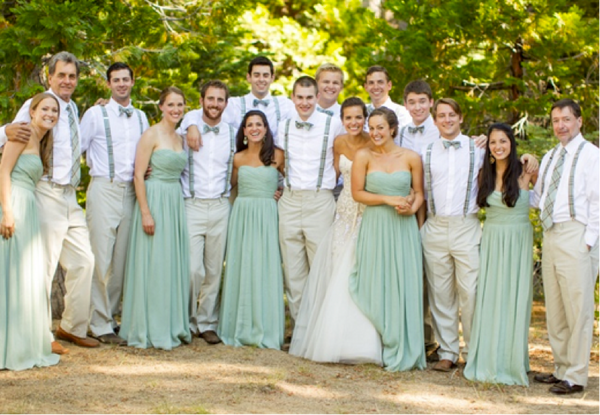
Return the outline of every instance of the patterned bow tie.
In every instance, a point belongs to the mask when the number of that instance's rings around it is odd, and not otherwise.
[[[129,118],[133,115],[133,108],[129,107],[126,108],[122,106],[119,106],[119,115],[124,114]]]
[[[259,106],[257,105],[261,105],[265,106],[265,107],[269,105],[270,100],[267,100],[255,99],[254,98],[253,105],[255,108]]]
[[[461,144],[460,141],[457,141],[443,140],[443,144],[445,149],[447,149],[452,146],[453,147],[454,147],[456,151],[457,149],[461,148]]]
[[[413,127],[408,126],[408,130],[410,134],[414,134],[418,132],[422,134],[424,130],[424,126],[422,125],[423,126]]]
[[[318,107],[317,106],[316,110],[327,115],[332,116],[334,115],[334,112],[331,110],[325,109]]]
[[[374,111],[375,108],[374,107],[372,104],[368,104],[367,107],[367,113],[370,115],[372,111]]]
[[[205,124],[203,130],[203,134],[205,134],[210,132],[214,132],[215,134],[219,134],[219,128],[218,126],[214,127],[210,127],[210,126]]]
[[[312,127],[314,125],[308,122],[304,122],[296,121],[295,124],[297,129],[306,129],[308,132]]]

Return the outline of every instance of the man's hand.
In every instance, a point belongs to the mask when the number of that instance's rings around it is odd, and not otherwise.
[[[8,140],[16,142],[27,143],[31,135],[31,128],[29,124],[24,122],[15,123],[9,124],[5,127],[5,130]]]
[[[471,137],[474,141],[475,142],[475,146],[481,149],[485,149],[487,142],[487,136],[482,134],[482,135],[477,136],[473,136]]]
[[[148,167],[146,171],[144,176],[144,180],[148,180],[150,177],[152,172],[152,168],[149,164]]]
[[[99,98],[94,104],[94,106],[98,105],[105,106],[110,102],[108,99],[103,98]]]
[[[186,134],[188,146],[194,151],[199,151],[199,148],[203,145],[202,140],[199,129],[196,125],[190,125],[187,130],[187,134]]]
[[[524,165],[526,173],[528,174],[532,174],[537,171],[539,167],[539,163],[537,159],[533,156],[530,154],[526,154],[522,155],[520,160],[523,165]]]
[[[278,202],[282,195],[283,189],[282,187],[278,187],[273,196],[276,202]]]

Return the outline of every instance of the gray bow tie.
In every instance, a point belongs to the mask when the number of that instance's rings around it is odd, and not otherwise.
[[[122,106],[119,106],[119,115],[124,114],[126,114],[127,118],[131,117],[133,113],[133,108],[129,107],[126,108]]]
[[[267,106],[269,105],[270,100],[268,100],[254,99],[253,104],[254,107],[257,107],[258,105],[262,105],[266,107]]]
[[[312,127],[314,125],[308,122],[304,122],[296,121],[295,124],[297,129],[306,129],[308,132]]]
[[[461,144],[460,141],[457,141],[443,140],[443,144],[445,149],[447,149],[452,146],[453,147],[454,147],[456,151],[457,149],[461,148]]]
[[[367,113],[370,115],[372,111],[374,111],[375,108],[374,107],[372,104],[368,104],[367,107]]]
[[[422,134],[424,130],[424,126],[422,125],[423,126],[413,127],[408,126],[408,130],[410,134],[414,134],[418,132],[419,132]]]
[[[219,134],[219,128],[218,126],[214,127],[210,127],[210,126],[205,124],[203,130],[203,134],[205,134],[209,132],[214,132],[215,134]]]
[[[335,113],[331,110],[325,109],[318,107],[317,106],[317,110],[322,113],[329,115],[329,116],[333,116],[334,114]]]

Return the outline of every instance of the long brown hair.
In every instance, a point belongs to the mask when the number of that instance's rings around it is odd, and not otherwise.
[[[53,135],[53,129],[49,129],[46,133],[40,140],[40,157],[42,162],[43,168],[43,173],[48,174],[53,153],[53,144],[54,140]],[[60,116],[60,105],[56,97],[49,93],[39,93],[33,97],[30,106],[30,111],[35,111],[40,103],[42,101],[47,98],[51,98],[56,102],[58,110],[57,121]]]

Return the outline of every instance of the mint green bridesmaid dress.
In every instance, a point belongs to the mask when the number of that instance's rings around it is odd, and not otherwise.
[[[60,357],[51,353],[51,337],[45,275],[43,267],[44,261],[44,254],[37,207],[34,193],[36,185],[42,175],[43,170],[41,161],[38,155],[24,154],[19,157],[11,175],[11,201],[15,225],[15,233],[10,239],[0,238],[0,369],[21,370],[58,364]],[[0,221],[3,215],[0,207]]]
[[[155,223],[155,232],[152,237],[143,231],[140,209],[137,201],[134,213],[126,269],[121,329],[119,335],[127,341],[129,346],[140,348],[152,347],[167,350],[192,341],[189,326],[188,306],[190,278],[189,271],[189,244],[180,176],[187,161],[187,153],[163,149],[153,151],[150,162],[152,169],[151,177],[145,182],[148,205]]]
[[[424,343],[422,291],[423,277],[421,240],[415,215],[408,216],[398,215],[393,207],[386,205],[378,205],[365,207],[357,242],[356,257],[356,266],[350,277],[350,292],[353,299],[381,335],[383,347],[383,363],[387,371],[404,371],[412,369],[424,369],[426,365]],[[406,196],[410,191],[412,178],[409,171],[386,172],[370,172],[366,178],[366,190],[372,193],[385,195]]]
[[[225,344],[235,346],[247,345],[262,348],[280,349],[283,342],[285,319],[283,297],[283,281],[278,232],[278,216],[277,205],[273,197],[278,185],[278,172],[274,167],[266,166],[257,167],[243,166],[239,168],[238,195],[234,203],[229,222],[225,274],[222,293],[218,332],[219,336]]]
[[[493,383],[528,386],[529,359],[528,354],[528,336],[532,304],[533,232],[529,217],[529,191],[522,190],[514,208],[509,208],[502,202],[502,192],[493,192],[487,199],[489,206],[486,210],[486,219],[483,229],[480,252],[481,261],[476,303],[468,359],[463,375],[468,379]]]

